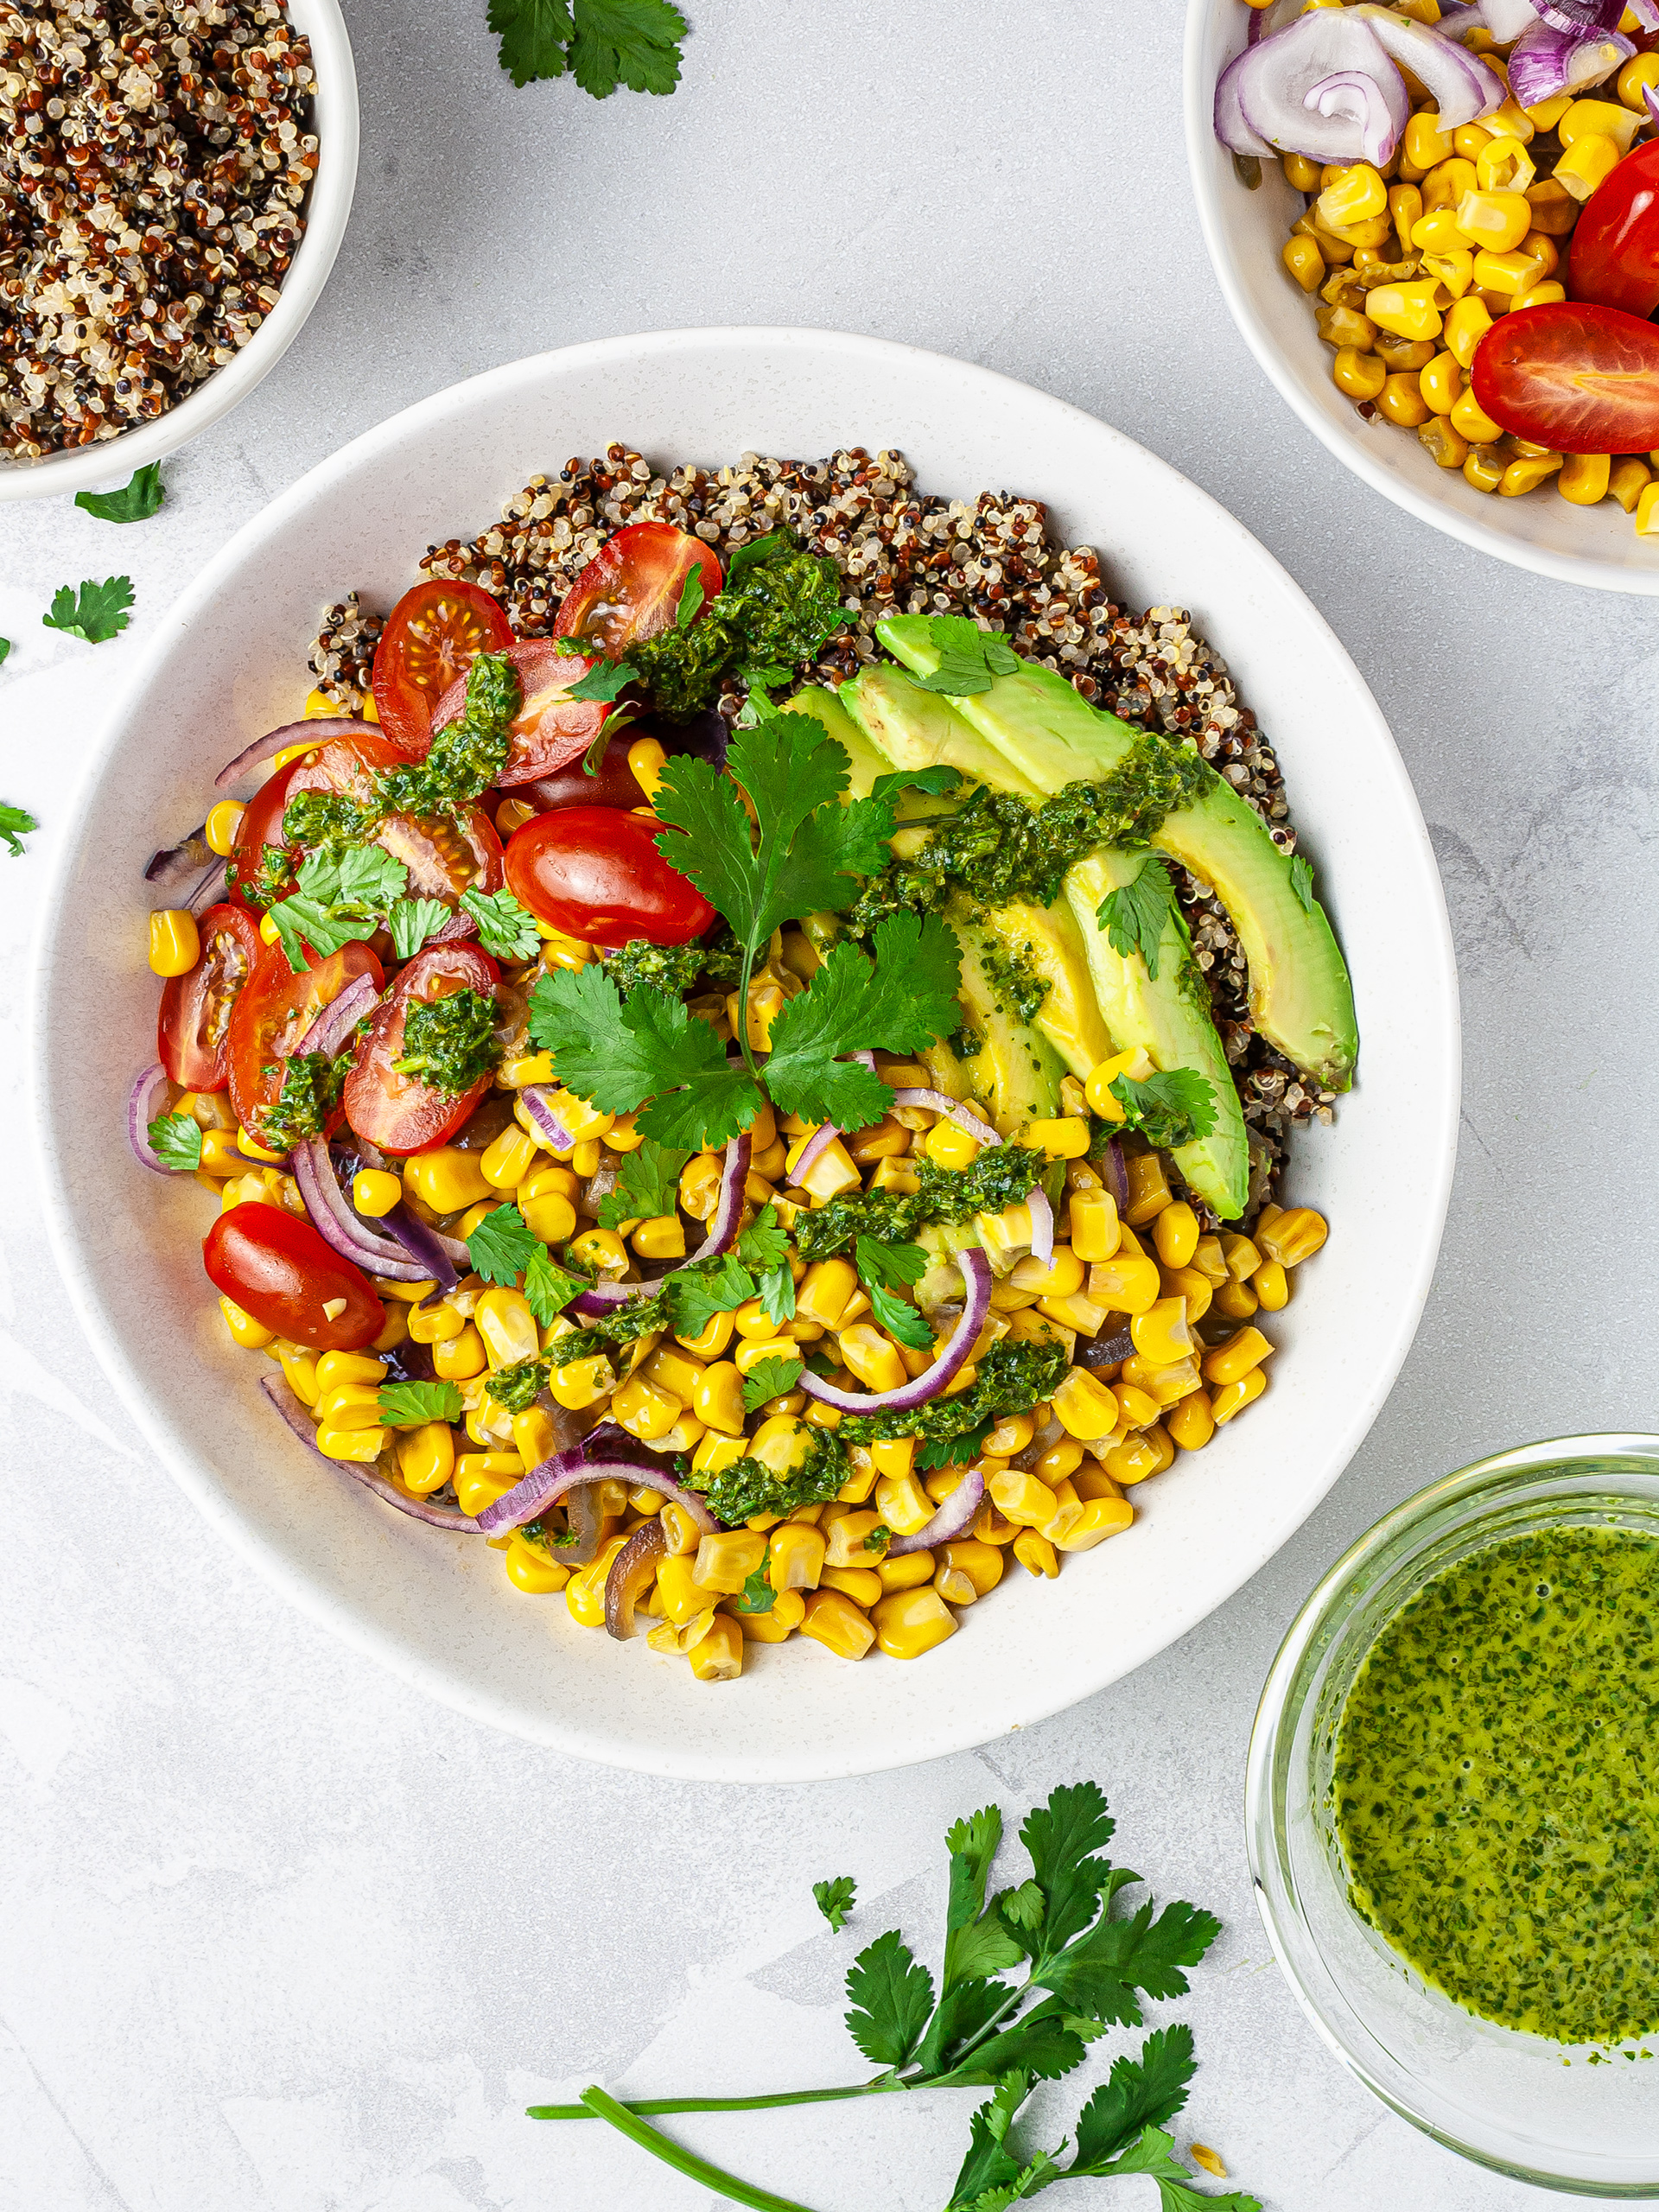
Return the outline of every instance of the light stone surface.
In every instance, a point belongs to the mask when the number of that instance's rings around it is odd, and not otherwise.
[[[1656,1226],[1648,1094],[1657,1023],[1644,969],[1654,931],[1653,620],[1644,602],[1573,591],[1489,563],[1409,521],[1342,472],[1268,388],[1227,321],[1198,238],[1181,156],[1177,3],[732,0],[703,10],[677,97],[591,103],[567,83],[515,92],[497,68],[480,0],[349,0],[365,110],[359,202],[333,281],[302,339],[250,404],[166,467],[170,501],[156,521],[118,532],[56,501],[0,514],[0,793],[43,822],[25,860],[0,859],[0,942],[20,972],[70,776],[168,598],[274,491],[392,410],[466,375],[551,344],[701,321],[796,322],[866,331],[972,358],[1065,397],[1143,441],[1232,507],[1307,588],[1373,684],[1415,780],[1443,867],[1465,988],[1466,1130],[1440,1268],[1414,1351],[1366,1446],[1300,1535],[1200,1630],[1112,1691],[986,1752],[866,1782],[770,1791],[672,1785],[560,1760],[433,1707],[286,1609],[212,1536],[141,1448],[75,1326],[48,1255],[24,1129],[19,988],[0,1004],[0,1104],[10,1170],[0,1277],[0,1385],[10,1431],[0,1505],[0,2209],[12,2212],[441,2212],[541,2207],[702,2212],[715,2201],[596,2127],[536,2127],[521,2107],[595,2080],[631,2094],[758,2089],[856,2078],[838,1986],[856,1944],[894,1922],[937,1941],[944,1826],[992,1796],[1014,1817],[1057,1782],[1096,1775],[1114,1799],[1124,1859],[1224,1915],[1227,1929],[1186,2005],[1205,2063],[1179,2140],[1205,2139],[1272,2212],[1523,2212],[1537,2194],[1459,2163],[1377,2105],[1332,2061],[1289,1998],[1254,1916],[1241,1838],[1240,1789],[1254,1699],[1281,1634],[1319,1571],[1386,1508],[1444,1470],[1519,1440],[1649,1422],[1659,1367],[1646,1297]],[[969,2100],[933,2099],[682,2123],[687,2142],[823,2212],[929,2212],[948,2196]],[[127,639],[92,649],[39,626],[59,583],[127,570],[138,608]],[[810,1883],[844,1869],[859,1878],[861,1910],[840,1937],[815,1912]],[[1144,2183],[1065,2202],[1141,2204]],[[320,601],[353,581],[319,573]]]

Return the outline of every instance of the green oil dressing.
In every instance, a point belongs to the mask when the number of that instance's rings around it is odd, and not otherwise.
[[[1427,1980],[1481,2018],[1564,2043],[1615,2043],[1659,2025],[1659,1541],[1620,1529],[1567,1527],[1494,1543],[1437,1577],[1382,1630],[1348,1694],[1335,1744],[1332,1796],[1353,1905]]]

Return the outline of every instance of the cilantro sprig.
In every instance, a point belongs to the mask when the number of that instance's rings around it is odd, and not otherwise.
[[[500,63],[518,87],[571,73],[581,89],[598,99],[607,98],[621,84],[636,92],[671,94],[679,81],[680,43],[689,29],[685,18],[668,0],[489,0],[488,27],[499,38]]]
[[[76,495],[74,505],[98,518],[118,524],[128,524],[149,518],[158,512],[166,499],[158,461],[137,468],[127,484],[118,490],[102,493],[82,492]]]
[[[624,1221],[656,1219],[674,1212],[677,1205],[677,1186],[680,1172],[692,1155],[690,1148],[664,1146],[649,1138],[633,1152],[623,1156],[613,1190],[600,1201],[598,1221],[601,1227],[617,1230]]]
[[[352,845],[340,849],[325,848],[307,857],[297,871],[296,893],[269,908],[269,917],[295,973],[305,969],[304,946],[308,944],[321,957],[331,956],[349,942],[370,938],[393,907],[412,904],[404,899],[410,878],[406,866],[378,845]]]
[[[83,580],[78,588],[66,585],[58,589],[41,623],[92,644],[111,640],[126,628],[135,597],[130,579],[125,575],[108,577],[101,583],[91,579]]]
[[[21,838],[39,828],[37,819],[25,809],[6,803],[0,803],[0,842],[5,844],[11,856],[21,857],[25,851]]]
[[[1125,958],[1139,951],[1152,981],[1159,980],[1161,941],[1172,917],[1184,942],[1186,932],[1169,874],[1162,861],[1148,855],[1130,882],[1116,888],[1100,905],[1096,918],[1113,950]]]
[[[1098,1786],[1090,1782],[1058,1789],[1020,1827],[1032,1873],[1020,1884],[992,1891],[991,1875],[1002,1840],[1001,1812],[991,1805],[954,1824],[945,1837],[950,1865],[943,1960],[938,1983],[895,1929],[861,1951],[847,1975],[848,2028],[861,2053],[880,2070],[874,2078],[842,2088],[740,2098],[695,2097],[621,2102],[591,2087],[576,2104],[529,2107],[528,2117],[550,2120],[601,2118],[651,2154],[731,2200],[772,2212],[806,2211],[687,2152],[649,2126],[646,2114],[760,2108],[946,2087],[986,2087],[992,2094],[971,2115],[968,2149],[945,2212],[1002,2212],[1060,2180],[1147,2176],[1157,2181],[1163,2212],[1262,2212],[1256,2199],[1242,2192],[1206,2196],[1176,2158],[1166,2124],[1184,2108],[1196,2066],[1192,2031],[1181,2024],[1149,2033],[1137,2055],[1121,2054],[1077,2115],[1069,2143],[1028,2148],[1015,2135],[1021,2112],[1037,2082],[1061,2078],[1084,2063],[1090,2045],[1114,2028],[1142,2026],[1141,2002],[1185,1994],[1188,1969],[1202,1960],[1219,1930],[1215,1918],[1185,1902],[1125,1910],[1120,1901],[1141,1878],[1105,1855],[1116,1827]],[[814,1886],[818,1908],[837,1930],[853,1904],[854,1880],[845,1875]]]
[[[1211,1082],[1194,1070],[1181,1068],[1156,1073],[1142,1081],[1122,1075],[1110,1084],[1111,1094],[1124,1110],[1127,1126],[1138,1129],[1156,1147],[1170,1151],[1209,1135],[1217,1125],[1216,1093]]]

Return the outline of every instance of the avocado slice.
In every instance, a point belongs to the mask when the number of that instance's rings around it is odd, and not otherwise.
[[[983,925],[1010,950],[1016,942],[1051,986],[1033,1022],[1081,1078],[1116,1051],[1140,1046],[1160,1071],[1189,1066],[1206,1077],[1215,1094],[1217,1123],[1209,1135],[1173,1154],[1184,1179],[1224,1219],[1242,1213],[1249,1187],[1248,1143],[1237,1094],[1184,930],[1173,916],[1165,931],[1154,982],[1139,954],[1118,956],[1096,923],[1097,909],[1110,892],[1135,875],[1142,855],[1102,849],[1068,870],[1061,899],[1046,911],[1023,901],[986,913]],[[1039,803],[1042,793],[941,697],[918,687],[901,670],[868,669],[841,691],[851,714],[882,752],[901,766],[918,767],[944,760],[974,779]],[[1065,780],[1076,780],[1068,759]]]
[[[1249,963],[1250,1009],[1255,1025],[1274,1046],[1328,1089],[1349,1088],[1358,1048],[1351,984],[1327,918],[1319,903],[1299,895],[1289,858],[1278,849],[1260,815],[1191,750],[1089,706],[1064,676],[1026,662],[1015,674],[991,678],[988,690],[950,701],[965,719],[1047,797],[1079,780],[1098,781],[1136,764],[1169,768],[1193,793],[1157,819],[1155,811],[1138,825],[1140,836],[1167,853],[1219,896],[1231,919]],[[926,617],[902,616],[878,624],[879,639],[906,665],[922,676],[935,672],[942,661]]]
[[[868,740],[833,692],[821,687],[806,687],[780,705],[779,713],[810,715],[848,753],[850,772],[849,788],[843,797],[848,801],[868,798],[877,777],[892,772],[892,763]]]
[[[996,969],[997,942],[968,899],[955,894],[946,904],[944,918],[957,935],[962,954],[961,981],[957,995],[979,1048],[961,1052],[961,1064],[976,1094],[986,1101],[993,1124],[1004,1137],[1014,1135],[1033,1119],[1053,1119],[1059,1112],[1060,1057],[1039,1029],[1021,1017]]]

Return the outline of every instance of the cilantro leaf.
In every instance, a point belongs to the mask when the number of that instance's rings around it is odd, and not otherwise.
[[[1099,2171],[1109,2176],[1146,2174],[1155,2179],[1159,2187],[1160,2212],[1262,2212],[1259,2201],[1244,2192],[1230,2191],[1220,2196],[1208,2195],[1192,2188],[1192,2176],[1173,2158],[1173,2139],[1154,2127],[1145,2128],[1138,2142]]]
[[[0,638],[0,665],[3,663],[12,649],[12,641],[7,639]]]
[[[965,779],[963,772],[941,765],[919,769],[893,772],[877,776],[873,784],[870,796],[873,799],[891,801],[912,789],[938,797],[954,792]]]
[[[497,1206],[481,1218],[466,1241],[473,1269],[488,1282],[507,1286],[515,1285],[521,1272],[527,1268],[535,1252],[546,1250],[514,1205],[505,1204]]]
[[[394,1427],[415,1427],[435,1421],[455,1422],[461,1420],[464,1409],[461,1390],[452,1380],[395,1382],[381,1384],[378,1395],[379,1419],[384,1425]]]
[[[1170,1150],[1207,1135],[1216,1126],[1215,1090],[1207,1079],[1192,1070],[1182,1068],[1157,1073],[1143,1081],[1121,1075],[1110,1084],[1111,1092],[1132,1122],[1156,1147]]]
[[[793,537],[788,531],[774,531],[759,538],[749,540],[732,550],[726,562],[726,584],[728,588],[748,568],[765,564],[800,549]]]
[[[677,610],[675,627],[683,630],[690,628],[702,609],[706,598],[701,561],[697,562],[689,569],[683,582]]]
[[[916,1961],[897,1930],[887,1931],[860,1954],[847,1974],[847,1995],[854,2009],[846,2015],[848,2028],[860,2050],[874,2064],[896,2068],[908,2060],[920,2041],[933,2008],[934,1994],[931,1974]]]
[[[638,672],[626,660],[614,661],[601,658],[578,680],[569,686],[567,696],[572,700],[588,702],[613,703],[627,683],[636,679]]]
[[[920,1050],[954,1031],[961,1018],[955,995],[960,978],[960,951],[954,933],[939,918],[900,912],[879,921],[872,935],[873,961],[849,938],[838,940],[803,993],[785,1002],[772,1027],[765,1082],[777,1106],[810,1120],[832,1119],[845,1128],[877,1122],[891,1102],[891,1090],[861,1064],[836,1057],[881,1044],[892,1051]]]
[[[539,952],[541,940],[533,915],[505,887],[487,894],[473,887],[462,894],[459,906],[478,923],[480,939],[486,950],[497,958],[520,961],[531,959]]]
[[[147,1140],[151,1149],[167,1167],[181,1172],[194,1171],[200,1166],[202,1132],[200,1127],[188,1113],[175,1111],[151,1121],[147,1128]]]
[[[666,1146],[650,1140],[622,1158],[614,1190],[600,1202],[598,1218],[600,1226],[615,1230],[624,1220],[656,1219],[677,1211],[677,1185],[680,1171],[693,1155],[689,1148]]]
[[[1033,1862],[1034,1878],[1045,1897],[1045,1942],[1051,1951],[1058,1949],[1089,1924],[1111,1868],[1101,1853],[1114,1835],[1116,1825],[1098,1784],[1089,1782],[1055,1789],[1046,1805],[1032,1810],[1019,1832]]]
[[[743,1398],[745,1413],[753,1414],[772,1398],[781,1396],[794,1388],[803,1370],[803,1363],[798,1358],[791,1360],[774,1357],[757,1363],[744,1378]]]
[[[332,905],[324,905],[314,898],[296,894],[269,907],[270,918],[294,973],[302,973],[307,965],[303,947],[308,944],[319,955],[326,957],[339,950],[346,943],[372,938],[378,925],[376,918],[338,912]]]
[[[927,1252],[918,1244],[888,1244],[862,1235],[855,1239],[855,1263],[858,1273],[866,1283],[896,1289],[907,1287],[922,1279],[929,1263]]]
[[[774,1596],[766,1567],[755,1569],[747,1579],[743,1590],[734,1600],[734,1609],[741,1613],[755,1614],[768,1612],[772,1609]]]
[[[918,1351],[931,1349],[934,1339],[934,1331],[917,1309],[906,1300],[878,1284],[866,1284],[876,1322],[899,1343],[910,1349]]]
[[[671,94],[679,81],[680,42],[689,29],[684,16],[667,0],[574,0],[575,36],[569,50],[569,65],[579,86],[597,99],[607,98],[620,82],[634,92]]]
[[[1097,919],[1113,950],[1125,958],[1139,951],[1153,982],[1159,978],[1160,941],[1173,913],[1184,932],[1171,879],[1162,861],[1148,855],[1132,880],[1113,891],[1097,909]]]
[[[739,1236],[736,1247],[740,1258],[753,1268],[762,1270],[772,1268],[786,1259],[790,1243],[785,1231],[779,1225],[775,1207],[768,1203]]]
[[[23,836],[38,829],[38,822],[27,810],[5,803],[0,803],[0,841],[4,842],[12,856],[22,856],[23,848],[21,840]]]
[[[92,579],[83,580],[77,592],[69,586],[60,587],[42,620],[43,624],[92,644],[111,639],[128,626],[128,611],[135,602],[130,577],[108,577],[101,584]]]
[[[855,1900],[856,1886],[854,1877],[844,1875],[813,1884],[813,1896],[819,1909],[828,1921],[833,1932],[840,1932],[853,1908]]]
[[[161,508],[165,497],[157,461],[138,468],[124,488],[103,494],[84,492],[77,494],[73,505],[96,518],[120,524],[149,518]]]
[[[490,0],[487,16],[488,29],[499,36],[500,64],[519,88],[534,80],[556,79],[564,74],[567,65],[565,49],[575,31],[566,0]]]
[[[995,1416],[988,1416],[968,1431],[951,1436],[923,1437],[919,1440],[914,1464],[917,1472],[925,1472],[951,1465],[969,1465],[977,1456],[987,1436],[996,1424]]]
[[[1310,862],[1300,854],[1292,857],[1289,872],[1292,888],[1305,911],[1310,914],[1313,912],[1315,903],[1313,887],[1313,872]]]
[[[1069,2171],[1074,2173],[1097,2171],[1149,2126],[1160,2126],[1179,2112],[1186,2103],[1187,2088],[1196,2068],[1192,2032],[1185,2024],[1178,2024],[1147,2037],[1138,2060],[1123,2055],[1114,2062],[1108,2082],[1099,2087],[1081,2112],[1077,2123],[1075,2158]]]
[[[411,899],[404,898],[394,900],[387,913],[387,925],[392,938],[394,952],[401,961],[410,958],[451,918],[451,911],[444,902],[430,899]]]
[[[787,1263],[781,1263],[763,1274],[760,1280],[758,1293],[763,1309],[773,1324],[779,1326],[794,1319],[797,1308],[795,1283],[791,1271]]]
[[[711,1025],[690,1016],[680,999],[649,990],[635,990],[624,1001],[610,977],[596,963],[577,971],[555,970],[540,977],[530,997],[528,1032],[536,1047],[553,1052],[564,1085],[605,1112],[628,1113],[651,1102],[636,1125],[647,1135],[670,1146],[714,1146],[747,1126],[760,1111],[760,1099],[745,1070],[728,1065],[724,1047]]]
[[[716,1313],[734,1311],[756,1294],[754,1278],[734,1256],[728,1254],[710,1267],[684,1267],[664,1280],[664,1289],[677,1335],[699,1337]]]
[[[1005,2193],[1018,2185],[1022,2177],[1020,2164],[1007,2146],[1008,2135],[1020,2107],[1029,2094],[1030,2083],[1027,2076],[1016,2072],[997,2083],[988,2101],[976,2110],[970,2120],[970,2145],[958,2177],[946,2212],[981,2212],[988,2204],[998,2208],[1017,2200]]]
[[[1203,1958],[1219,1930],[1213,1916],[1184,1903],[1173,1903],[1154,1919],[1150,1903],[1125,1920],[1102,1916],[1084,1936],[1033,1971],[1033,1979],[1073,2009],[1109,2024],[1138,2024],[1141,2016],[1135,1992],[1159,1999],[1185,1993],[1189,1986],[1183,1969]],[[1047,1936],[1051,1949],[1054,1942],[1052,1904]]]
[[[378,844],[349,846],[338,858],[333,898],[337,904],[358,906],[377,915],[384,914],[391,904],[404,896],[409,887],[409,868]],[[310,861],[302,867],[298,879],[302,890],[313,891],[307,880]],[[314,891],[312,896],[327,895]]]
[[[524,1265],[523,1293],[537,1323],[545,1329],[564,1306],[587,1286],[586,1281],[559,1267],[553,1260],[547,1247],[538,1243]]]
[[[929,625],[931,639],[941,653],[941,665],[933,674],[912,678],[923,689],[953,696],[968,696],[990,690],[995,677],[1016,673],[1021,663],[1001,633],[982,629],[970,617],[934,616]]]

